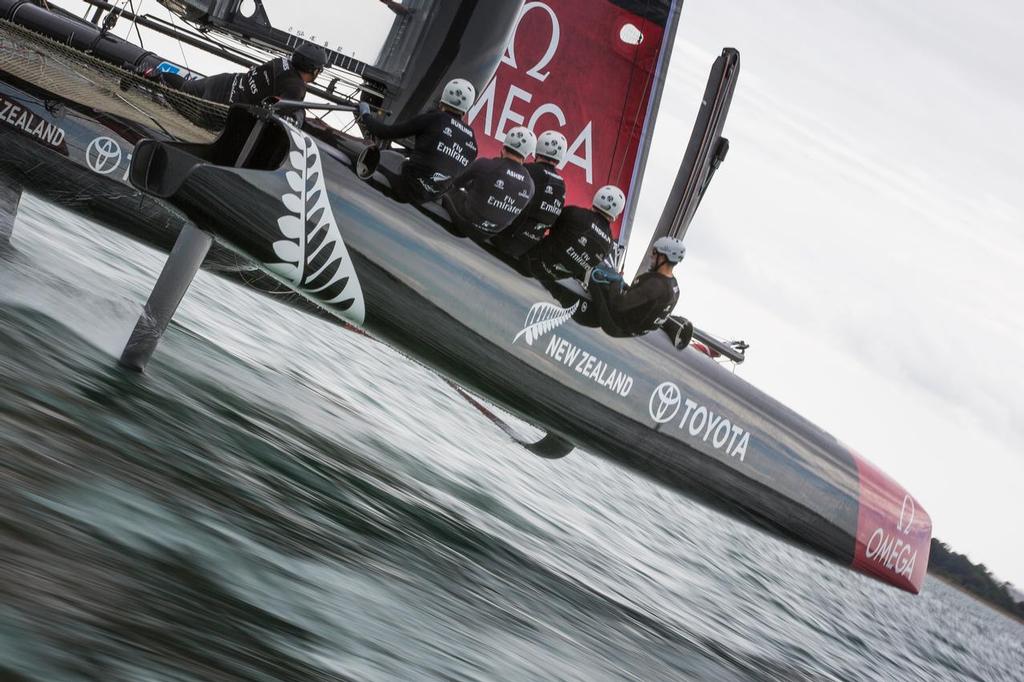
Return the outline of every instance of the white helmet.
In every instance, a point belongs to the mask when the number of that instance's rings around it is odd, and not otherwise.
[[[668,261],[673,264],[677,264],[683,260],[686,254],[686,248],[681,240],[668,236],[664,236],[655,241],[652,250],[665,256]]]
[[[469,81],[461,78],[456,78],[447,83],[441,95],[441,102],[446,105],[464,114],[472,107],[476,97],[475,88]]]
[[[542,133],[538,138],[536,155],[539,157],[543,156],[552,160],[559,164],[563,161],[568,145],[567,140],[564,135],[556,131],[550,130]]]
[[[621,189],[612,185],[606,185],[598,190],[595,194],[593,200],[593,207],[608,217],[612,221],[616,219],[622,212],[625,206],[625,196]]]
[[[533,132],[527,128],[522,126],[518,126],[509,130],[506,134],[504,138],[503,146],[508,149],[520,155],[525,159],[534,154],[537,146],[537,139]]]

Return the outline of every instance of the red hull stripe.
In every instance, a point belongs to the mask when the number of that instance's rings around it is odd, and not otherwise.
[[[852,567],[856,570],[916,594],[921,590],[928,564],[932,524],[929,516],[914,497],[871,463],[854,454],[860,482],[858,523]]]

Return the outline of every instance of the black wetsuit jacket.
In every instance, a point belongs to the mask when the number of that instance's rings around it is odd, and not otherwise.
[[[489,158],[476,160],[464,174],[457,178],[446,203],[456,227],[462,232],[475,239],[484,239],[494,236],[509,226],[526,208],[534,194],[534,183],[522,164],[506,158]]]
[[[564,208],[552,227],[550,233],[529,255],[531,262],[530,268],[535,276],[551,279],[574,277],[582,280],[589,269],[601,263],[609,253],[613,244],[609,221],[595,210],[572,206]],[[540,272],[534,264],[539,260]]]
[[[566,190],[564,181],[553,165],[541,161],[524,165],[534,184],[535,189],[533,197],[521,215],[505,230],[493,240],[494,245],[506,255],[517,258],[540,243],[549,227],[555,223],[563,208]]]
[[[224,104],[243,104],[256,105],[271,97],[287,100],[303,101],[306,96],[307,85],[298,71],[291,67],[289,58],[280,57],[256,66],[243,73],[228,73],[185,82],[181,89],[189,94]]]
[[[677,280],[671,276],[666,276],[656,272],[647,272],[638,276],[631,287],[625,288],[592,285],[589,289],[597,306],[605,305],[612,324],[608,325],[600,310],[601,325],[606,331],[614,336],[638,336],[654,330],[666,321],[678,301],[679,291]]]
[[[476,158],[478,151],[474,133],[458,116],[442,110],[435,110],[417,116],[407,121],[390,125],[370,116],[365,116],[361,122],[369,133],[380,139],[391,140],[414,136],[414,148],[402,168],[402,180],[406,187],[397,189],[404,190],[410,200],[417,202],[434,200],[449,190],[455,178],[464,172]]]

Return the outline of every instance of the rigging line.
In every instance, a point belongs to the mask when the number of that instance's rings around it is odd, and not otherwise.
[[[120,5],[113,5],[114,9],[109,9],[101,27],[100,36],[97,38],[96,45],[100,39],[109,32],[112,32],[116,24],[122,17],[129,0],[121,0]],[[130,34],[130,27],[126,37]],[[90,51],[95,47],[95,43]],[[116,16],[113,12],[117,12]]]
[[[648,102],[644,101],[642,96],[648,89],[655,74],[657,61],[654,62],[655,68],[648,70],[646,81],[641,91],[641,100],[638,104],[638,109],[633,117],[633,123],[629,135],[631,139],[636,132],[638,119],[646,109]],[[634,62],[631,72],[630,86],[638,62],[640,57],[640,46],[638,43],[634,58]],[[626,160],[625,153],[619,161],[619,167],[613,176],[620,179]],[[647,0],[644,9],[644,17],[649,16],[651,1]],[[668,24],[666,20],[666,24],[663,30],[662,43],[665,39],[664,32],[668,31]],[[625,111],[626,105],[626,101],[623,102],[623,111]],[[659,54],[664,47],[662,44]],[[614,164],[614,155],[611,160]]]
[[[179,38],[177,41],[179,45],[179,50],[181,54],[182,58],[187,70],[190,72],[192,71],[184,51],[183,47],[183,43]],[[173,13],[168,6],[167,10],[172,27],[177,31],[178,29],[175,22]]]
[[[139,11],[137,11],[134,5],[134,0],[129,0],[131,9],[133,16],[132,22],[126,35],[126,40],[130,40],[129,36],[133,27],[139,40],[139,46],[144,49],[145,48],[139,27],[137,22],[139,17]],[[141,10],[145,0],[140,0],[139,10]]]
[[[619,119],[618,130],[610,159],[608,174],[606,178],[606,184],[611,184],[612,178],[612,168],[622,135],[622,123],[626,118],[626,111],[628,99],[640,53],[640,46],[643,41],[643,34],[641,33],[641,41],[634,46],[634,50],[633,61],[630,67],[629,77]],[[645,10],[649,9],[650,0],[645,3]],[[621,28],[620,33],[619,39],[621,39]]]
[[[157,118],[133,103],[123,96],[117,93],[113,93],[116,98],[120,100],[129,107],[136,110],[141,115],[147,118],[171,139],[179,139],[174,135],[173,135],[163,126]]]
[[[633,121],[632,128],[630,132],[630,138],[636,132],[642,113],[648,105],[648,102],[642,99],[638,104],[638,109],[633,117]],[[654,69],[648,73],[647,79],[641,92],[647,92],[654,77]],[[626,160],[625,155],[620,159],[619,168],[615,176],[620,177]]]
[[[129,0],[121,0],[120,5],[115,7],[117,14],[116,18],[114,18],[114,22],[118,21],[123,15],[123,13],[128,4]],[[111,10],[111,14],[112,12],[115,10]]]
[[[617,132],[613,148],[610,159],[611,163],[606,178],[605,184],[611,184],[612,178],[612,167],[617,154],[622,136],[622,124],[626,117],[626,110],[629,93],[631,89],[634,74],[636,59],[634,54],[634,62],[630,69],[630,74],[626,89],[621,111],[618,121]],[[639,46],[636,46],[636,52],[639,53]]]

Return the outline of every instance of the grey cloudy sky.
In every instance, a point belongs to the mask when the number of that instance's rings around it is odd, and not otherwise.
[[[639,211],[640,228],[655,223],[679,159],[683,130],[691,126],[709,66],[724,45],[740,48],[744,62],[726,133],[732,143],[729,157],[709,191],[688,236],[689,258],[679,273],[684,293],[679,310],[705,328],[746,339],[754,345],[740,374],[832,432],[907,486],[931,512],[936,535],[1018,585],[1024,584],[1023,422],[1017,390],[1024,383],[1023,338],[1024,211],[1022,207],[1024,90],[1019,86],[1024,9],[1014,2],[963,3],[941,0],[764,3],[751,0],[687,0]]]
[[[683,290],[679,311],[704,328],[750,341],[753,347],[739,374],[835,434],[910,489],[932,515],[935,534],[1004,578],[1024,587],[1024,459],[1019,387],[1024,386],[1023,347],[1024,210],[1020,189],[1024,180],[1024,89],[1021,84],[1024,5],[1011,0],[965,3],[952,0],[786,0],[686,0],[638,214],[638,239],[657,221],[692,124],[710,65],[724,45],[741,49],[743,68],[726,131],[732,152],[708,193],[688,237],[689,258],[679,272]],[[346,3],[346,21],[339,22],[333,4],[266,0],[275,23],[328,37],[332,25],[343,26],[331,40],[362,59],[372,59],[391,17],[378,2]],[[178,49],[154,38],[148,47],[174,56]],[[218,71],[217,63],[205,59],[197,68]],[[148,0],[145,11],[166,13]]]

